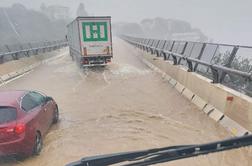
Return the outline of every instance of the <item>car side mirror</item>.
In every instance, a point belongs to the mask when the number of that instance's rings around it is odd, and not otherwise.
[[[48,96],[46,96],[45,99],[45,103],[46,103],[53,100],[53,98]]]

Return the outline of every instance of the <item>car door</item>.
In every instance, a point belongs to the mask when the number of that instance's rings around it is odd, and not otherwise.
[[[29,118],[28,122],[30,127],[37,129],[35,130],[39,130],[42,134],[43,136],[46,131],[46,127],[45,122],[47,120],[45,111],[43,110],[42,103],[31,95],[31,93],[27,93],[22,99],[21,104],[22,109],[27,113],[27,116],[25,117]]]
[[[54,112],[53,105],[51,100],[47,100],[47,97],[37,92],[31,92],[30,94],[34,99],[35,100],[39,103],[40,103],[41,108],[44,112],[45,114],[45,118],[46,118],[44,122],[45,128],[47,130],[48,130],[52,122]]]

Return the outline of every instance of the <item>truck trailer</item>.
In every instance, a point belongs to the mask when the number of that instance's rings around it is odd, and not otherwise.
[[[67,39],[68,39],[70,54],[73,60],[75,60],[80,67],[99,66],[104,66],[111,62],[111,60],[113,57],[112,39],[111,24],[111,16],[104,16],[102,17],[78,17],[67,26],[68,32]]]

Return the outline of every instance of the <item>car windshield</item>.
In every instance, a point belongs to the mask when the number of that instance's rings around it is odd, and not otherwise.
[[[64,166],[70,163],[80,162],[90,166],[109,163],[119,164],[109,160],[118,160],[131,163],[148,160],[148,164],[157,159],[164,161],[184,158],[182,160],[164,164],[178,166],[223,166],[252,166],[252,150],[249,145],[250,141],[231,144],[221,141],[252,135],[252,0],[55,0],[0,0],[0,106],[10,106],[0,108],[0,166]],[[208,154],[207,158],[195,156]],[[189,156],[194,156],[194,158],[185,158]],[[141,151],[132,157],[134,153]],[[164,147],[169,148],[163,151]]]
[[[10,122],[16,120],[17,113],[15,108],[9,107],[0,107],[0,124],[2,124]]]

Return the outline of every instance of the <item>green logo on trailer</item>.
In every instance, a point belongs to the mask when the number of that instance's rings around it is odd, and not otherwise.
[[[84,22],[82,23],[83,33],[83,39],[85,42],[89,42],[104,41],[108,41],[107,23],[108,22]]]

